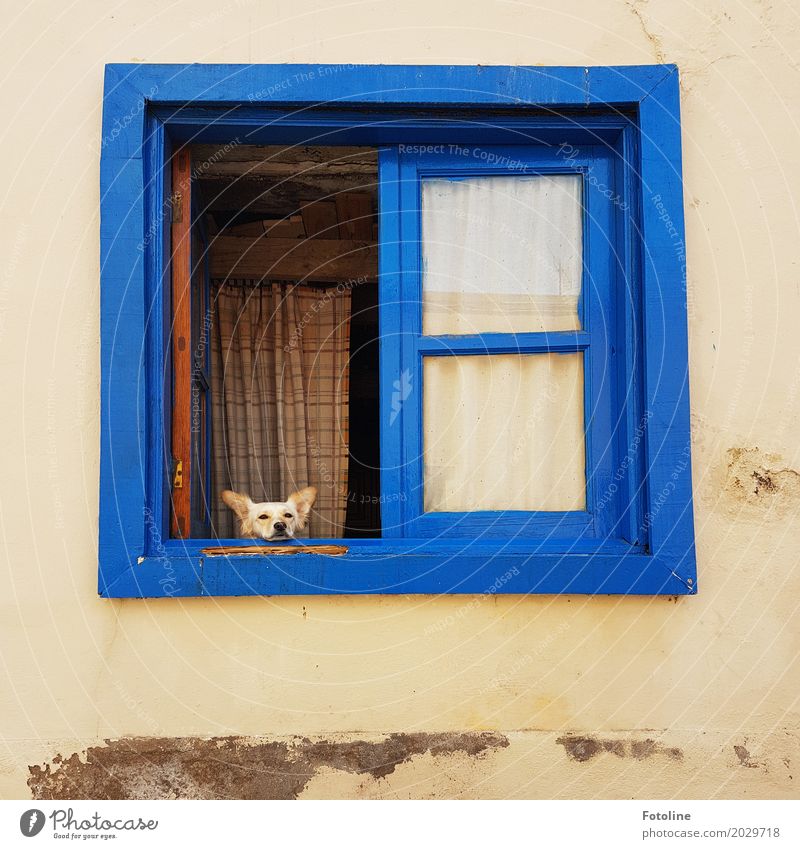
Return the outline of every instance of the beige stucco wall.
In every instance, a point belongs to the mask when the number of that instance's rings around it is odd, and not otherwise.
[[[797,11],[786,1],[579,0],[536,3],[463,0],[329,4],[201,0],[63,4],[49,0],[15,7],[0,35],[3,174],[0,205],[0,712],[0,796],[29,797],[28,767],[105,745],[105,738],[246,735],[264,740],[305,735],[346,748],[351,740],[380,741],[387,733],[498,731],[487,746],[441,745],[441,738],[397,738],[408,756],[392,773],[360,772],[331,757],[319,759],[300,795],[687,796],[797,796],[800,773],[797,700],[800,507],[800,244],[796,196],[800,183],[800,42]],[[98,173],[103,64],[107,62],[343,62],[559,64],[677,63],[681,68],[689,287],[694,466],[700,595],[693,598],[320,598],[103,601],[95,595],[98,497]],[[203,794],[211,785],[188,781],[183,792]]]

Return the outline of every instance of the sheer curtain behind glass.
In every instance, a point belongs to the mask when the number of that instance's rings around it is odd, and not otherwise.
[[[578,175],[525,176],[519,175],[446,179],[424,179],[422,184],[423,276],[423,331],[426,335],[467,334],[496,332],[515,333],[580,329],[578,306],[581,285],[582,255],[581,179]]]
[[[424,363],[423,435],[425,458],[424,503],[426,511],[524,510],[572,511],[585,509],[585,456],[583,355],[542,353],[428,357]],[[552,332],[580,329],[579,306],[582,278],[582,188],[579,174],[429,178],[422,181],[423,291],[423,332],[427,335]]]
[[[212,475],[213,483],[212,520],[216,534],[221,538],[238,536],[233,515],[217,496],[224,488],[246,493],[256,501],[283,501],[294,491],[310,484],[319,490],[307,534],[312,537],[341,537],[343,532],[347,504],[350,290],[325,289],[281,283],[250,285],[245,280],[215,287],[215,314],[212,329]]]

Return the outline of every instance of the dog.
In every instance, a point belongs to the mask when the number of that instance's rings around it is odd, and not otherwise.
[[[310,513],[317,496],[317,489],[311,485],[292,493],[285,502],[268,502],[254,503],[248,495],[226,490],[221,493],[221,498],[239,519],[242,537],[261,538],[268,541],[284,540],[294,538],[297,533],[305,528]]]

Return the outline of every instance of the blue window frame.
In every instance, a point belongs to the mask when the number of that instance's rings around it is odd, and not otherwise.
[[[391,312],[383,330],[385,359],[389,359],[399,339],[400,365],[384,371],[384,380],[394,382],[397,374],[404,375],[409,390],[417,387],[397,410],[385,404],[382,432],[384,488],[389,493],[403,493],[404,498],[392,500],[385,533],[398,536],[445,539],[485,538],[547,540],[552,546],[559,537],[564,545],[608,539],[615,534],[637,541],[636,529],[621,530],[618,517],[624,511],[619,494],[607,495],[614,472],[615,452],[608,450],[615,416],[615,401],[608,375],[623,367],[616,355],[616,336],[624,337],[624,329],[615,326],[619,308],[614,299],[614,201],[611,151],[597,145],[574,146],[560,146],[530,144],[522,146],[460,147],[454,154],[434,146],[432,153],[409,153],[405,147],[382,150],[380,182],[385,186],[397,174],[400,189],[395,210],[382,206],[382,221],[399,221],[399,231],[384,233],[384,239],[402,246],[399,264],[399,309]],[[581,355],[585,361],[584,429],[587,436],[586,469],[587,508],[583,511],[560,512],[476,511],[467,513],[425,512],[423,508],[424,477],[423,410],[423,362],[426,357],[507,354],[532,355],[552,352]],[[582,177],[583,271],[579,309],[582,331],[541,332],[432,336],[422,334],[422,276],[421,187],[424,179],[457,180],[505,175],[514,179],[565,174]],[[386,386],[383,394],[390,398],[390,387]]]
[[[101,344],[102,350],[99,593],[108,597],[354,593],[554,593],[689,594],[696,592],[689,439],[685,274],[677,69],[673,65],[602,68],[527,68],[348,66],[187,66],[111,65],[106,71],[101,172]],[[235,139],[251,144],[360,144],[378,147],[380,212],[379,277],[383,538],[334,540],[348,549],[336,557],[304,550],[292,555],[212,555],[207,549],[219,542],[169,538],[169,254],[165,211],[170,207],[169,159],[178,146],[198,142],[229,143]],[[423,507],[422,417],[423,363],[427,357],[552,353],[583,356],[586,454],[586,507],[572,512],[426,513]],[[580,330],[443,336],[422,335],[420,185],[427,178],[450,180],[521,173],[578,175],[581,179],[584,247]],[[402,374],[417,388],[397,410],[391,397]],[[450,156],[450,145],[472,146],[493,156]],[[229,540],[244,553],[251,542]]]

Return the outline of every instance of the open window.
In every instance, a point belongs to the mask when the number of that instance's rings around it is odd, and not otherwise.
[[[599,145],[571,146],[568,161],[558,147],[531,144],[513,147],[462,147],[452,154],[437,146],[422,154],[404,145],[369,148],[304,146],[190,146],[174,154],[173,181],[182,183],[178,202],[193,211],[173,215],[173,536],[223,540],[238,536],[238,522],[218,494],[227,489],[248,494],[256,502],[282,502],[293,491],[312,485],[318,493],[305,536],[320,539],[381,536],[381,506],[385,504],[386,538],[562,538],[571,544],[608,538],[625,513],[625,501],[604,491],[614,474],[615,455],[599,436],[616,419],[614,388],[624,363],[624,329],[615,286],[613,171],[611,153]],[[379,302],[377,251],[382,218],[387,222],[386,245],[400,245],[397,298]],[[390,400],[379,421],[379,376]],[[379,209],[378,187],[395,181]],[[626,541],[639,544],[633,529]],[[635,465],[625,477],[638,478]]]
[[[224,489],[246,494],[256,502],[283,502],[293,492],[312,485],[318,493],[303,536],[317,539],[380,536],[380,500],[378,401],[378,150],[352,147],[235,145],[222,151],[218,145],[190,145],[173,156],[174,212],[171,231],[173,302],[172,535],[179,538],[228,539],[239,536],[239,522],[219,496]]]
[[[103,431],[100,540],[101,593],[114,596],[300,593],[537,592],[694,593],[696,586],[692,516],[677,70],[669,66],[616,69],[351,68],[336,74],[263,65],[236,71],[205,67],[111,66],[108,74],[103,161]],[[319,493],[305,538],[280,547],[242,536],[219,491],[228,488],[270,503],[310,485]]]

